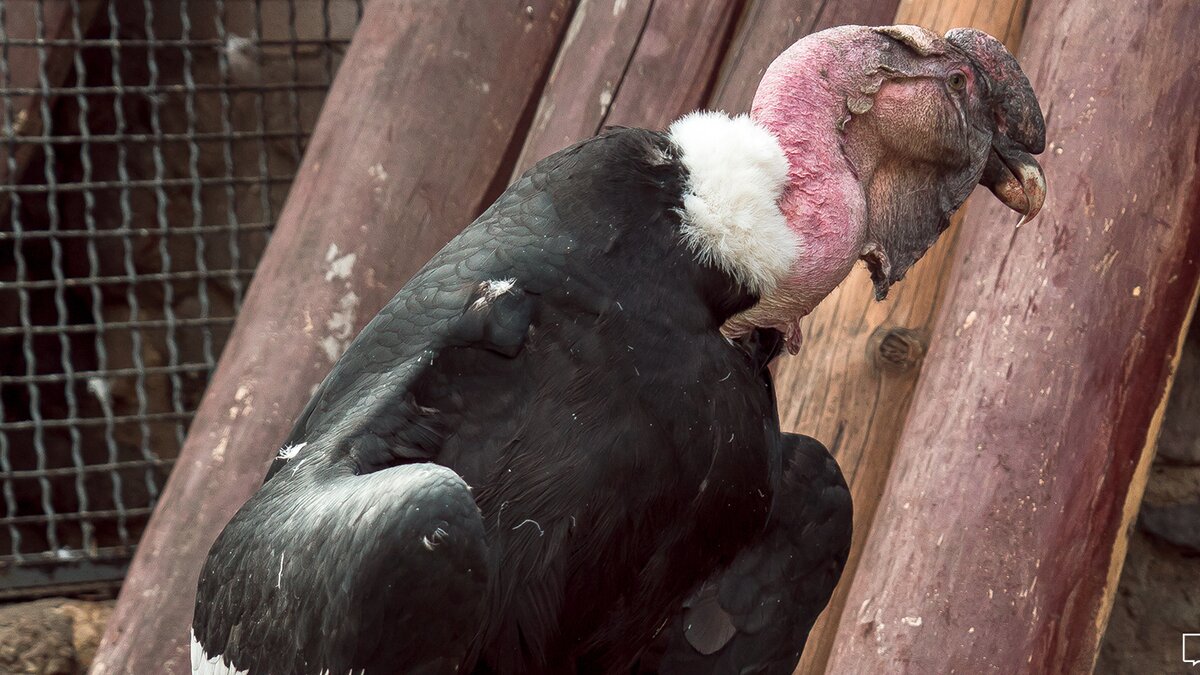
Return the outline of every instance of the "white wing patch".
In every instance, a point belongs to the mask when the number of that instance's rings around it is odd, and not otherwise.
[[[280,449],[277,457],[278,459],[289,460],[295,457],[307,444],[305,441],[300,443],[286,446]]]
[[[759,296],[768,295],[789,272],[798,254],[799,240],[789,227],[778,203],[788,181],[789,164],[781,146],[771,133],[744,115],[733,117],[717,112],[695,112],[671,124],[669,135],[681,152],[681,159],[689,176],[684,196],[682,238],[699,259],[718,266]]]
[[[491,280],[480,283],[479,288],[480,297],[472,304],[472,308],[478,310],[485,308],[492,302],[503,295],[512,292],[515,287],[516,278],[510,278],[501,280]]]
[[[210,657],[198,641],[193,630],[191,632],[191,667],[193,675],[248,675],[248,670],[237,670],[220,655]]]

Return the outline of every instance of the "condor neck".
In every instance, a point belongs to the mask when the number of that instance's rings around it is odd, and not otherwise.
[[[790,290],[804,295],[804,314],[809,311],[844,279],[861,253],[866,237],[866,201],[863,186],[870,176],[859,176],[844,152],[841,122],[830,110],[848,116],[843,103],[836,101],[832,92],[823,90],[805,100],[777,101],[756,99],[751,117],[776,137],[788,161],[788,181],[780,200],[780,210],[800,243],[800,255],[789,276]]]
[[[778,142],[788,162],[788,178],[778,204],[789,229],[797,236],[799,254],[788,275],[754,307],[728,321],[723,331],[730,336],[744,335],[755,326],[780,329],[787,338],[789,351],[796,352],[800,342],[799,322],[846,277],[860,255],[866,239],[866,202],[862,185],[870,176],[859,176],[844,152],[841,121],[847,115],[844,101],[839,101],[828,83],[789,83],[784,88],[760,87],[750,118],[770,132]]]

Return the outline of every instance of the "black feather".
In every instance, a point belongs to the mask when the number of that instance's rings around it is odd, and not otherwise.
[[[852,508],[849,491],[836,462],[820,442],[806,436],[784,434],[785,473],[766,530],[758,541],[740,553],[731,566],[706,582],[682,608],[676,619],[665,629],[656,648],[644,660],[640,671],[667,674],[791,674],[795,670],[813,624],[828,602],[845,565],[851,541]],[[723,625],[731,628],[717,631],[711,627]]]
[[[293,458],[277,460],[264,487],[246,504],[212,548],[200,583],[194,628],[203,648],[253,672],[418,672],[420,668],[507,673],[627,670],[690,593],[762,533],[780,474],[780,434],[762,350],[732,345],[718,333],[724,320],[757,300],[719,269],[700,263],[678,237],[686,174],[666,135],[630,129],[607,132],[538,163],[427,264],[357,336],[299,418],[287,444],[305,444]],[[272,572],[281,552],[296,563],[283,588],[304,589],[304,598],[285,599]],[[430,551],[423,541],[441,526],[452,538]],[[466,484],[450,482],[437,465],[448,468]],[[504,282],[499,294],[485,291],[494,282]]]

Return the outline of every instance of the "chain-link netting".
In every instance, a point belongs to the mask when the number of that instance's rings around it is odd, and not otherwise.
[[[32,0],[0,3],[0,129],[0,468],[4,517],[0,519],[0,597],[118,584],[183,440],[277,216],[330,82],[363,8],[361,0],[197,0],[155,1]]]

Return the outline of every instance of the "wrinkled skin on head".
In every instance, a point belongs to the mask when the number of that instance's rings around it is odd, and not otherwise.
[[[877,299],[885,298],[891,285],[900,280],[948,226],[950,217],[979,183],[988,187],[1002,202],[1023,215],[1022,224],[1035,216],[1045,199],[1045,176],[1032,155],[1044,150],[1044,120],[1028,81],[1016,61],[997,39],[974,29],[954,29],[943,38],[916,26],[891,26],[879,28],[852,27],[858,32],[847,32],[847,49],[856,50],[867,66],[844,82],[848,115],[843,124],[843,151],[864,183],[868,210],[867,236],[862,255],[871,273]]]

